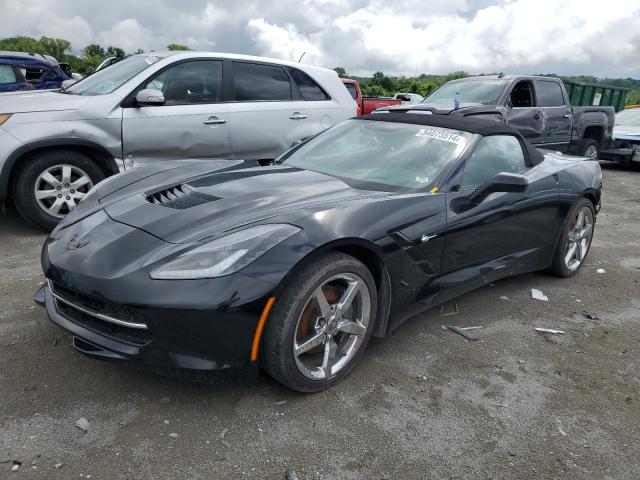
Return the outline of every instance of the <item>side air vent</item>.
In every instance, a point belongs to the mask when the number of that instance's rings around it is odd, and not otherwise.
[[[146,200],[151,203],[175,209],[185,209],[220,199],[221,198],[196,192],[185,185],[177,185],[148,195]]]

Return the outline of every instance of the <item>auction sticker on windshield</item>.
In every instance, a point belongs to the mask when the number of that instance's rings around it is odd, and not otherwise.
[[[421,128],[414,136],[426,138],[431,138],[448,142],[458,145],[464,141],[463,137],[454,133],[447,132],[442,130],[435,129]]]

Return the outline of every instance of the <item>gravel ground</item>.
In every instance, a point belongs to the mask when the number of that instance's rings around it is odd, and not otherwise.
[[[185,384],[119,365],[91,360],[72,350],[68,336],[48,321],[44,310],[35,307],[30,297],[42,280],[38,254],[45,235],[30,228],[10,209],[0,220],[0,479],[36,478],[47,479],[283,479],[287,469],[294,469],[299,479],[507,479],[640,479],[640,230],[640,172],[604,166],[605,193],[591,252],[581,272],[574,279],[559,279],[543,274],[527,275],[499,282],[457,299],[458,315],[441,317],[438,308],[406,322],[391,338],[372,341],[361,365],[347,379],[329,391],[312,395],[295,394],[266,377],[239,378],[214,385]],[[484,325],[473,343],[441,327],[444,323],[462,326]],[[565,336],[535,333],[535,325],[566,330]],[[530,289],[539,288],[549,297],[548,303],[531,299]],[[90,421],[87,434],[73,425],[81,416]]]

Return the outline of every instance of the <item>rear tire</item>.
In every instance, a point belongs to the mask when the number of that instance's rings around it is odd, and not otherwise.
[[[62,218],[71,211],[84,195],[97,183],[106,177],[104,172],[93,160],[81,153],[70,150],[57,150],[38,154],[23,160],[25,167],[19,172],[14,185],[14,200],[19,213],[31,224],[46,231],[52,230]],[[38,195],[50,196],[38,199]],[[65,176],[70,177],[65,182]],[[54,206],[56,201],[60,204]],[[50,178],[49,182],[44,178]]]
[[[568,215],[562,228],[561,237],[555,252],[552,266],[550,270],[555,275],[566,278],[574,276],[580,269],[583,265],[591,245],[595,224],[595,210],[592,202],[585,198],[580,198],[574,205]]]
[[[377,292],[374,280],[369,270],[363,263],[351,256],[337,252],[331,252],[310,262],[293,274],[286,284],[283,295],[276,301],[266,329],[261,347],[261,366],[271,376],[292,390],[308,393],[321,391],[332,386],[346,376],[360,360],[370,339],[376,319]],[[328,303],[321,306],[320,293]],[[314,346],[304,350],[312,341]],[[341,304],[349,306],[340,309]]]
[[[590,138],[585,138],[580,142],[579,151],[579,155],[587,157],[594,160],[598,160],[599,156],[600,147],[598,141]]]

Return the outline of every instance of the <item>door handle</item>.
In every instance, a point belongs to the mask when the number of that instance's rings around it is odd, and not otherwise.
[[[297,120],[304,119],[308,118],[308,115],[302,114],[301,114],[298,112],[294,112],[289,118],[293,120]]]
[[[223,124],[227,123],[227,120],[223,119],[219,119],[218,117],[214,116],[210,116],[207,120],[202,123],[206,125],[219,124]]]
[[[535,114],[534,114],[533,118],[537,120],[541,119],[542,117],[542,116],[539,112]]]
[[[564,114],[563,117],[566,118],[570,118],[573,116],[570,114]]]

